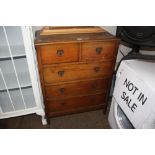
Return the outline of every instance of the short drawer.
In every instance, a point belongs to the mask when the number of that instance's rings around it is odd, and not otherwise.
[[[45,67],[43,71],[44,80],[46,85],[49,84],[57,83],[62,82],[72,81],[91,78],[97,78],[101,77],[108,76],[112,75],[113,71],[113,62],[103,62],[105,63],[100,63],[82,64],[78,64],[62,65],[58,65],[50,67]]]
[[[101,92],[106,92],[109,85],[110,80],[108,78],[106,79],[98,79],[94,80],[84,81],[77,82],[64,84],[60,85],[46,86],[45,89],[46,93],[46,97],[49,99],[60,99],[68,97],[84,95],[88,95],[96,92],[103,91]]]
[[[47,101],[47,109],[50,114],[50,112],[65,111],[70,111],[72,109],[87,107],[92,106],[103,104],[105,103],[106,96],[105,92],[104,94],[99,94],[88,96],[78,97],[67,99],[61,100]]]
[[[109,59],[109,60],[114,58],[115,57],[116,57],[117,50],[115,44],[117,43],[114,41],[104,41],[102,42],[94,42],[82,43],[82,49],[81,47],[82,51],[81,59],[82,61],[93,60],[105,60]]]
[[[69,43],[65,44],[59,44],[47,45],[41,46],[41,60],[42,64],[46,65],[49,64],[59,63],[68,62],[74,62],[78,61],[79,45],[78,43]]]

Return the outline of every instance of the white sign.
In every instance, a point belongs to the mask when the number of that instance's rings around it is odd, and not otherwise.
[[[154,103],[155,95],[154,97],[155,94],[151,88],[143,81],[141,77],[138,77],[134,71],[126,68],[126,70],[123,70],[121,73],[120,77],[117,78],[113,95],[120,106],[135,128],[142,128],[144,122],[149,116],[155,105]]]

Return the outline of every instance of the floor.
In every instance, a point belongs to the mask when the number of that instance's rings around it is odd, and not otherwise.
[[[45,126],[42,125],[41,121],[41,117],[35,114],[28,115],[24,116],[17,117],[6,119],[0,120],[0,128],[3,129],[110,129],[107,118],[108,116],[103,114],[103,110],[97,110],[95,111],[87,112],[69,115],[59,117],[51,118],[50,120],[50,124]]]

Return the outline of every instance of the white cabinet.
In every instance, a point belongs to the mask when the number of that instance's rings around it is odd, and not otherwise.
[[[42,96],[38,74],[38,70],[37,66],[36,55],[33,42],[33,36],[31,27],[9,26],[1,26],[0,29],[0,119],[12,117],[29,114],[31,113],[35,113],[42,116],[42,124],[46,124],[44,108]]]

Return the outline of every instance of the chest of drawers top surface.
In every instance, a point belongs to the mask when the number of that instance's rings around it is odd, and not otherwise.
[[[77,34],[79,33],[75,34],[66,34],[50,35],[46,36],[40,35],[40,31],[39,30],[36,34],[36,38],[35,43],[36,47],[38,45],[50,44],[61,43],[78,42],[82,42],[97,41],[104,41],[108,40],[108,41],[113,40],[117,40],[119,39],[107,32],[97,33],[87,33]]]

